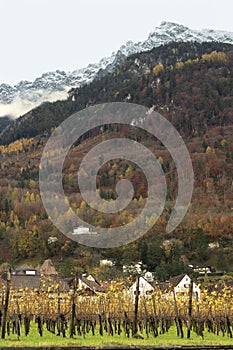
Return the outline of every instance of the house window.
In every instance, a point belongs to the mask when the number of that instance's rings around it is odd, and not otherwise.
[[[153,292],[153,290],[148,290],[147,292],[146,290],[146,295],[151,295]]]
[[[136,295],[136,291],[134,291],[134,295]],[[140,296],[140,292],[139,290],[139,294]]]

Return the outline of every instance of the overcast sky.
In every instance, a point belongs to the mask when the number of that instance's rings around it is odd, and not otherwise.
[[[164,20],[180,23],[194,29],[209,28],[233,31],[233,0],[197,0],[193,1],[181,0],[60,0],[0,0],[0,83],[15,84],[21,80],[33,80],[44,72],[58,69],[69,71],[84,67],[91,63],[98,62],[103,56],[108,56],[128,40],[139,41],[145,40],[150,32]]]

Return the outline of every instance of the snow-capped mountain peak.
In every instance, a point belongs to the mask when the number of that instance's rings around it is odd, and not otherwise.
[[[60,70],[44,73],[33,82],[26,81],[22,81],[13,87],[4,83],[0,85],[0,116],[9,115],[16,118],[42,103],[46,101],[51,101],[66,99],[68,95],[68,91],[73,87],[78,87],[91,82],[98,76],[106,74],[113,71],[119,63],[123,62],[129,55],[139,52],[150,50],[155,47],[174,41],[195,41],[199,42],[210,41],[215,41],[233,44],[233,33],[224,31],[218,31],[210,29],[194,30],[182,25],[170,22],[163,21],[154,31],[150,33],[148,37],[145,41],[136,43],[129,41],[122,45],[117,52],[113,52],[111,56],[101,59],[97,64],[90,64],[85,68],[80,69],[70,72],[65,72]]]

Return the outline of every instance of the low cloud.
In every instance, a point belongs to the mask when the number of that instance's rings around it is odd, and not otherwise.
[[[55,91],[57,92],[53,92],[46,96],[44,96],[38,99],[34,102],[22,99],[20,97],[16,97],[11,103],[7,104],[0,103],[0,117],[9,116],[13,118],[13,119],[17,119],[19,116],[23,115],[44,102],[54,102],[58,100],[63,100],[67,98],[67,92],[65,91]]]

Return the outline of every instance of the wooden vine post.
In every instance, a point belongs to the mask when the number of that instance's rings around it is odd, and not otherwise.
[[[6,328],[7,318],[8,308],[10,292],[11,275],[11,271],[10,269],[7,273],[6,280],[6,289],[5,298],[4,309],[3,316],[2,331],[1,338],[4,339],[5,339]]]
[[[175,289],[173,286],[173,298],[174,304],[175,318],[177,330],[177,335],[181,337],[182,339],[183,337],[182,321],[179,315],[179,313],[176,297]]]
[[[76,308],[75,301],[76,297],[77,283],[77,276],[75,276],[74,281],[74,288],[72,298],[71,314],[70,329],[70,338],[73,338],[74,334],[75,336],[75,331],[76,315]]]
[[[59,336],[61,332],[61,308],[60,301],[61,303],[60,290],[59,286],[58,284],[57,293],[57,316],[58,314],[57,319],[57,329],[58,333],[57,335]]]
[[[187,334],[187,338],[190,339],[192,323],[192,305],[193,289],[193,282],[192,277],[190,281],[189,292],[188,309],[188,323]]]
[[[134,337],[137,336],[138,326],[138,312],[139,296],[139,288],[140,276],[137,276],[136,281],[136,287],[135,298],[134,313],[133,330],[133,335]]]

